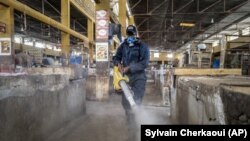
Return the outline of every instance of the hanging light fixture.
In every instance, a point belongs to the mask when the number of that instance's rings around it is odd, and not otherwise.
[[[183,27],[194,27],[196,25],[193,23],[185,23],[184,22],[180,23],[180,26]]]
[[[57,43],[60,44],[60,39],[58,37]]]
[[[214,23],[214,19],[212,17],[211,21],[212,25]]]
[[[170,22],[171,22],[170,25],[171,28],[174,28],[173,23],[173,19],[171,19]]]
[[[19,30],[23,32],[24,30],[24,28],[22,24],[21,25],[21,29]]]
[[[50,28],[50,24],[48,27],[48,37],[52,36],[51,35]]]

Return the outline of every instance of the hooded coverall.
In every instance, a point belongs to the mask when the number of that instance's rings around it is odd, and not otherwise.
[[[114,65],[118,65],[119,63],[123,65],[123,67],[125,67],[129,66],[129,70],[126,74],[129,78],[129,84],[131,88],[134,93],[134,99],[137,105],[141,105],[143,97],[144,96],[146,80],[146,76],[145,69],[147,68],[149,61],[149,50],[148,46],[144,43],[140,41],[135,42],[133,46],[129,46],[129,44],[125,40],[120,46],[117,51],[115,56],[113,57],[113,61]],[[129,104],[123,93],[122,100],[122,105],[125,110],[126,114],[128,114],[128,111],[129,113],[131,108]]]

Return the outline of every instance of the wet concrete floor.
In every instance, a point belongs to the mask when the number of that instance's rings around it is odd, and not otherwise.
[[[87,101],[87,111],[85,115],[74,120],[68,123],[63,127],[48,138],[48,141],[128,141],[128,130],[125,113],[121,105],[121,96],[116,94],[111,94],[109,101],[101,102],[91,101]],[[161,106],[161,96],[159,92],[153,84],[147,84],[147,88],[142,108],[142,112],[140,115],[140,124],[172,124],[172,123],[169,117],[169,107],[165,107]]]

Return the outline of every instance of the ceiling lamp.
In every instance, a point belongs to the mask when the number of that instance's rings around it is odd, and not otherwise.
[[[214,23],[214,19],[212,17],[211,21],[212,25]]]
[[[185,27],[194,27],[196,25],[193,23],[180,23],[180,26]]]
[[[20,31],[24,32],[22,31],[24,31],[24,28],[22,24],[21,27]]]

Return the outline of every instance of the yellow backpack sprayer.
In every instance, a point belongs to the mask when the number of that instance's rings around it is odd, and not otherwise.
[[[133,92],[127,84],[129,81],[128,77],[122,74],[121,73],[118,68],[119,67],[115,66],[113,72],[113,81],[114,89],[117,90],[122,90],[132,109],[133,108],[137,105],[136,104],[133,97],[134,93]]]

